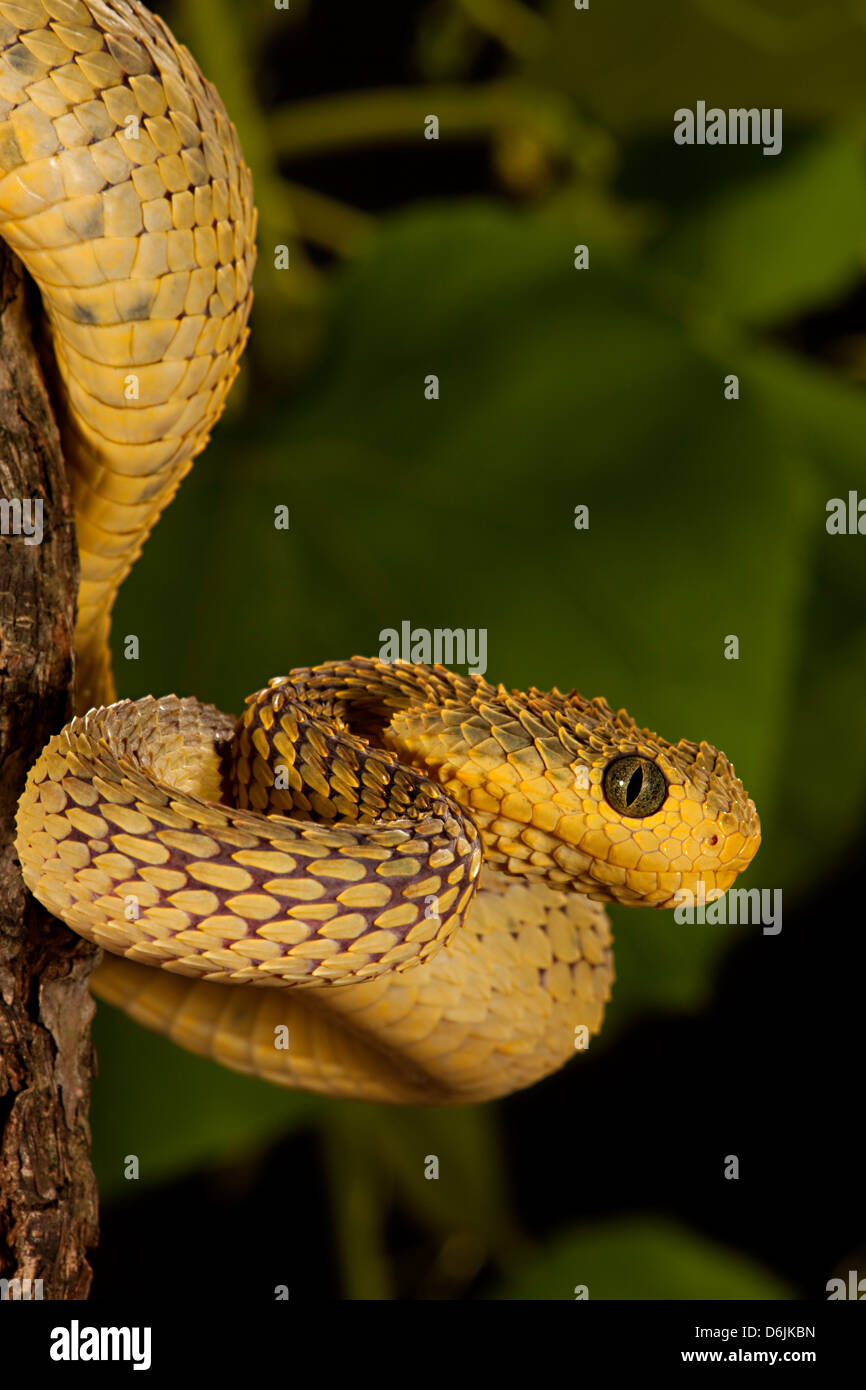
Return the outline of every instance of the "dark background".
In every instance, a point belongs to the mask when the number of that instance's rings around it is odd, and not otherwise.
[[[494,1106],[431,1112],[339,1103],[271,1088],[192,1057],[100,1005],[93,1127],[104,1214],[94,1296],[145,1295],[172,1279],[267,1299],[283,1283],[293,1297],[570,1298],[579,1283],[595,1298],[825,1298],[827,1278],[866,1266],[862,1187],[862,839],[866,785],[864,537],[826,534],[827,501],[866,487],[864,73],[866,28],[842,1],[768,0],[752,5],[624,0],[577,13],[566,0],[531,8],[515,1],[410,3],[387,13],[321,1],[276,13],[269,1],[180,0],[161,9],[222,92],[255,175],[261,227],[252,340],[224,421],[147,546],[117,605],[114,648],[120,695],[187,693],[238,711],[246,694],[293,666],[378,649],[382,627],[487,627],[490,680],[599,693],[670,738],[707,738],[730,754],[761,812],[765,841],[743,884],[784,891],[784,930],[675,925],[670,914],[614,909],[618,979],[601,1038],[554,1078]],[[673,110],[706,103],[784,108],[784,149],[675,147]],[[139,636],[141,660],[123,661],[123,636]],[[590,246],[590,270],[573,270],[573,246]],[[427,114],[440,116],[440,141],[422,139]],[[291,507],[291,531],[273,529],[278,504]],[[740,400],[724,400],[724,376],[739,375]],[[440,1180],[424,1180],[425,1155],[440,1156]],[[425,401],[423,380],[438,373],[441,399]],[[274,269],[276,245],[290,246],[291,270]],[[577,504],[590,506],[590,530],[573,529]],[[139,1181],[123,1179],[126,1155],[140,1157]],[[740,660],[723,659],[727,635],[740,637]],[[740,1179],[723,1178],[729,1154],[739,1156]]]

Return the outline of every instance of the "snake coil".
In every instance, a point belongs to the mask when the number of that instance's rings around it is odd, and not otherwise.
[[[247,337],[257,225],[251,178],[221,99],[163,23],[134,0],[0,0],[0,230],[41,290],[56,361],[56,406],[72,488],[82,571],[76,632],[78,716],[51,740],[29,775],[19,809],[17,847],[26,882],[42,903],[108,952],[94,977],[95,992],[186,1047],[278,1083],[346,1097],[414,1103],[458,1103],[500,1096],[548,1075],[600,1026],[614,972],[605,902],[669,907],[682,889],[724,890],[750,861],[761,839],[757,814],[725,756],[705,743],[667,743],[598,700],[551,692],[513,692],[436,668],[357,659],[294,671],[251,697],[239,722],[191,698],[114,702],[107,637],[115,594],[221,412]]]

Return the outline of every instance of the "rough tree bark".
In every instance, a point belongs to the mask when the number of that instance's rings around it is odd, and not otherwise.
[[[15,810],[27,772],[52,733],[56,733],[71,713],[72,640],[78,565],[71,508],[59,438],[30,329],[23,274],[15,259],[0,245],[0,498],[10,505],[0,510],[0,569],[0,1278],[41,1281],[44,1299],[86,1298],[92,1277],[86,1254],[97,1236],[97,1195],[90,1162],[88,1112],[93,1056],[89,1027],[93,1009],[87,983],[97,953],[43,910],[25,891],[14,850]],[[14,533],[19,524],[15,500],[42,500],[43,539]]]

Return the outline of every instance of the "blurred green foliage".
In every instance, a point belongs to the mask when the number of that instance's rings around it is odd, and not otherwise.
[[[535,79],[565,91],[617,133],[630,135],[662,127],[667,132],[673,109],[704,98],[709,105],[783,107],[786,121],[812,122],[830,116],[844,122],[863,111],[862,69],[866,47],[866,23],[861,5],[844,0],[667,0],[663,8],[645,4],[642,0],[618,0],[613,4],[589,8],[586,25],[575,24],[573,0],[552,0],[545,6],[550,18],[549,40],[530,71]]]
[[[792,1290],[764,1269],[721,1245],[699,1237],[671,1222],[644,1218],[620,1218],[570,1231],[557,1238],[539,1259],[529,1260],[516,1276],[496,1292],[498,1297],[508,1299],[575,1299],[579,1288],[587,1288],[592,1299],[673,1300],[778,1300],[792,1297]]]
[[[487,627],[490,680],[602,694],[669,738],[709,739],[730,754],[762,814],[765,843],[745,882],[802,894],[846,855],[865,806],[866,726],[848,723],[844,780],[821,754],[840,701],[855,702],[866,676],[863,566],[855,538],[827,536],[825,503],[862,483],[866,401],[849,375],[793,354],[775,330],[852,289],[862,276],[866,162],[858,133],[866,27],[853,5],[680,1],[660,14],[640,0],[579,14],[564,0],[538,15],[515,4],[434,4],[419,21],[420,63],[446,107],[422,85],[385,95],[369,90],[265,112],[251,75],[279,17],[260,6],[253,24],[226,0],[183,0],[172,15],[236,118],[257,179],[263,232],[251,352],[228,416],[146,548],[116,607],[114,655],[121,695],[188,693],[238,711],[246,694],[290,667],[377,649],[385,626]],[[121,1189],[123,1154],[137,1152],[147,1182],[251,1150],[293,1127],[319,1125],[332,1173],[345,1292],[386,1297],[392,1285],[383,1244],[384,1195],[395,1183],[419,1221],[445,1236],[458,1224],[510,1269],[523,1240],[510,1211],[494,1108],[429,1113],[342,1105],[278,1090],[223,1072],[100,1008],[96,1033],[102,1063],[92,1118],[102,1191]],[[746,1260],[651,1219],[563,1233],[500,1288],[501,1297],[571,1297],[574,1284],[588,1281],[593,1297],[786,1297],[790,1292]],[[320,156],[356,143],[365,120],[377,143],[413,141],[419,164],[431,154],[420,133],[425,112],[439,112],[446,151],[452,109],[459,138],[488,139],[500,191],[420,202],[375,217],[284,183],[280,162],[304,130]],[[599,1051],[633,1018],[660,1009],[701,1010],[737,928],[676,926],[669,913],[614,911],[618,979]],[[802,123],[785,156],[770,161],[757,150],[672,152],[672,107],[696,100],[783,106]],[[488,85],[463,83],[474,53],[492,35],[507,55],[507,76]],[[446,1189],[418,1180],[424,1153],[449,1154],[462,1177]],[[324,271],[306,255],[312,239],[339,255]],[[292,271],[273,270],[273,245],[292,243]],[[120,659],[124,633],[141,638],[140,662]],[[590,244],[590,271],[573,269],[573,247]],[[291,531],[274,530],[274,507],[291,507]],[[722,659],[726,634],[739,635],[740,660]],[[590,530],[574,530],[576,505],[590,506]],[[423,398],[428,373],[440,376],[439,402]],[[724,399],[726,374],[739,375],[740,400]]]

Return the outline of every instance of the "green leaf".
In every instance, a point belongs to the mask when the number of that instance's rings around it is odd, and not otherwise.
[[[693,216],[681,214],[653,264],[677,277],[686,276],[727,315],[753,323],[768,322],[816,306],[838,295],[859,279],[862,268],[862,239],[866,216],[866,164],[861,144],[842,136],[833,136],[809,143],[785,159],[766,159],[761,178],[748,180],[707,201]]]
[[[139,1159],[139,1182],[146,1186],[190,1171],[226,1163],[275,1140],[292,1129],[312,1123],[321,1112],[324,1102],[312,1095],[288,1091],[230,1071],[208,1060],[193,1055],[121,1015],[117,1010],[99,1004],[93,1031],[98,1061],[91,1113],[94,1167],[103,1199],[132,1190],[123,1173],[128,1155]]]
[[[866,402],[862,390],[779,354],[764,352],[755,356],[749,373],[769,419],[787,451],[812,476],[808,534],[808,578],[797,619],[798,653],[778,720],[789,755],[781,761],[774,813],[784,830],[767,843],[768,871],[790,888],[802,889],[830,878],[855,841],[866,810],[866,726],[858,714],[866,685],[866,577],[863,535],[830,535],[826,529],[828,503],[835,497],[847,501],[850,490],[866,498],[862,446],[866,433]]]
[[[513,1275],[491,1296],[499,1300],[574,1300],[578,1286],[586,1286],[590,1300],[767,1300],[792,1299],[798,1295],[779,1278],[739,1252],[675,1224],[647,1216],[586,1225],[556,1238],[546,1251]]]

